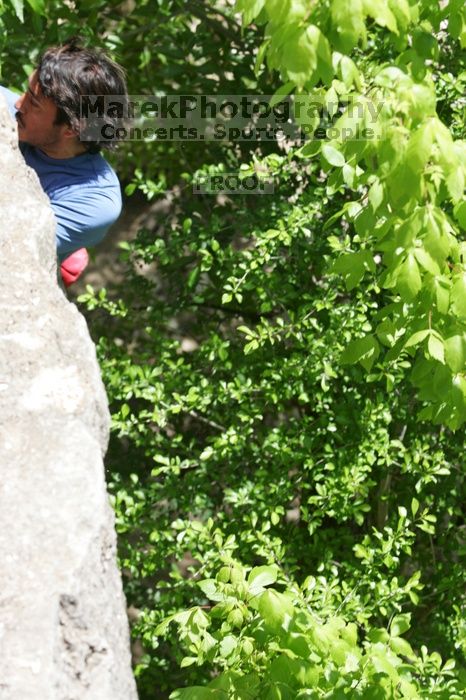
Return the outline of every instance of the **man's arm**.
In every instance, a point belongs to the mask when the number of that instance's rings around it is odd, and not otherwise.
[[[121,194],[116,188],[100,190],[71,188],[61,197],[52,196],[51,201],[57,223],[56,239],[58,256],[61,261],[76,250],[84,247],[88,248],[97,244],[104,238],[109,228],[118,218],[121,212]]]

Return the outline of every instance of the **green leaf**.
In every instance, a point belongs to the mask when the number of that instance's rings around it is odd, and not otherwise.
[[[465,178],[464,165],[459,163],[453,165],[449,170],[446,176],[446,182],[449,193],[454,204],[464,201]]]
[[[329,648],[330,656],[335,663],[339,667],[344,667],[346,658],[348,651],[348,644],[341,640],[341,641],[337,639],[331,643]]]
[[[355,168],[354,168],[347,163],[343,166],[342,173],[343,179],[346,185],[350,188],[354,188],[355,182],[356,172]]]
[[[414,346],[420,344],[423,340],[429,336],[431,331],[428,329],[420,331],[413,334],[408,340],[405,344],[405,348]]]
[[[345,204],[343,208],[334,214],[325,221],[323,228],[324,231],[328,229],[334,223],[340,219],[344,215],[349,216],[347,217],[352,218],[354,210],[361,211],[362,207],[358,202],[353,201]],[[312,142],[317,144],[320,151],[320,146],[319,142]]]
[[[391,637],[399,637],[410,628],[411,620],[411,613],[406,613],[404,614],[396,615],[393,619],[390,626],[390,633]]]
[[[341,356],[341,360],[342,364],[353,364],[359,361],[367,371],[369,371],[380,352],[378,343],[374,336],[368,334],[367,336],[351,341],[344,350]]]
[[[44,0],[27,0],[28,3],[35,13],[38,14],[45,15],[45,7]]]
[[[311,39],[316,48],[318,63],[318,72],[324,84],[331,84],[334,74],[332,64],[332,52],[329,43],[327,39],[318,27],[314,25],[310,25],[307,29],[307,34]]]
[[[24,22],[24,4],[23,0],[10,0],[11,4],[13,7],[18,18],[21,22]]]
[[[459,40],[463,27],[463,19],[462,14],[460,10],[463,3],[461,2],[449,2],[449,10],[451,7],[451,13],[449,17],[448,26],[448,30],[450,35],[455,38]]]
[[[439,163],[442,168],[448,190],[453,202],[461,204],[464,200],[465,174],[464,162],[458,152],[450,130],[437,118],[433,118],[433,130],[438,149],[438,157]]]
[[[444,314],[448,313],[450,302],[450,281],[446,278],[441,278],[437,277],[434,281],[435,296],[437,308],[440,313]]]
[[[194,612],[196,612],[197,608],[193,608],[176,613],[167,617],[156,627],[155,632],[156,636],[160,636],[164,634],[168,628],[171,622],[176,622],[181,625],[186,625],[189,619]]]
[[[388,632],[384,629],[382,629],[371,627],[368,632],[368,637],[370,641],[376,644],[384,644],[388,642],[390,638]]]
[[[400,654],[404,656],[412,659],[417,658],[410,644],[404,639],[400,637],[392,637],[390,641],[390,646],[395,653]]]
[[[359,235],[364,238],[372,237],[376,222],[376,218],[372,209],[372,207],[366,206],[360,210],[354,218],[354,227]],[[368,256],[371,261],[371,266],[375,271],[375,266],[371,255]],[[366,256],[371,250],[366,250]]]
[[[419,247],[414,249],[414,254],[416,258],[419,263],[426,271],[435,276],[440,274],[440,269],[437,263],[425,249]]]
[[[395,34],[398,34],[398,26],[395,17],[391,11],[386,0],[363,0],[363,8],[367,15],[373,18],[375,22],[381,26],[385,27]]]
[[[445,353],[445,359],[446,363],[454,373],[465,372],[466,368],[466,334],[458,335],[451,336],[444,341]]]
[[[355,85],[357,89],[361,89],[361,77],[356,65],[352,59],[348,56],[344,55],[341,59],[339,67],[341,72],[342,79],[348,89]]]
[[[450,252],[452,245],[451,235],[448,232],[443,214],[437,210],[432,211],[428,211],[424,222],[426,234],[423,238],[424,247],[429,253],[440,265],[443,264]]]
[[[466,272],[456,277],[456,278],[451,291],[450,297],[453,311],[458,316],[462,318],[466,318]]]
[[[310,140],[300,149],[299,154],[307,158],[311,158],[317,155],[320,151],[320,142],[317,140]]]
[[[421,185],[422,179],[418,173],[414,173],[404,159],[392,170],[387,180],[390,194],[393,201],[393,205],[398,207],[406,205],[410,200],[419,198],[421,194]]]
[[[349,644],[353,647],[357,647],[358,633],[358,629],[356,623],[347,623],[345,627],[340,630],[340,634],[343,639]]]
[[[205,461],[209,459],[214,454],[214,450],[211,446],[207,446],[201,453],[199,457],[200,461]]]
[[[315,646],[319,653],[324,656],[331,652],[331,648],[339,641],[338,631],[333,630],[330,625],[313,624],[310,630],[310,637],[314,646]],[[344,665],[344,649],[340,648],[342,656],[339,661],[338,665]],[[349,647],[345,644],[346,650]]]
[[[248,328],[247,326],[242,325],[237,327],[237,330],[243,333],[248,337],[254,337],[256,336],[255,332]]]
[[[217,602],[224,600],[226,596],[219,592],[218,587],[218,582],[214,579],[207,579],[199,582],[198,583],[199,588],[203,591],[204,595],[210,600]]]
[[[265,5],[265,0],[237,0],[237,4],[236,6],[238,11],[243,13],[243,21],[244,25],[249,25],[259,14]]]
[[[283,0],[266,0],[268,14],[271,20],[277,25],[284,25],[287,23],[295,23],[301,21],[306,15],[308,10],[307,5],[307,0],[287,0],[287,2],[283,2]]]
[[[271,99],[269,103],[270,108],[272,108],[282,101],[283,97],[288,96],[293,90],[296,87],[294,81],[289,81],[280,87],[274,94]]]
[[[409,301],[413,300],[419,292],[422,286],[422,281],[417,262],[413,254],[408,254],[403,263],[397,268],[396,275],[396,286],[398,291],[403,298]]]
[[[328,163],[336,167],[343,167],[346,161],[342,153],[332,146],[327,144],[323,144],[321,151],[323,156]]]
[[[272,589],[266,589],[260,596],[258,600],[258,609],[260,614],[267,626],[277,631],[281,628],[285,620],[286,616],[293,616],[294,610],[291,600],[286,596]]]
[[[295,32],[287,41],[281,51],[281,64],[286,72],[289,80],[296,84],[297,87],[302,88],[306,82],[312,78],[317,68],[317,47],[315,46],[313,34],[306,28]]]
[[[435,359],[444,364],[445,360],[444,353],[444,346],[443,339],[436,334],[431,333],[429,337],[428,344],[428,351],[431,357]]]
[[[235,636],[231,635],[226,635],[222,640],[219,646],[220,656],[224,658],[230,656],[233,651],[237,648],[238,644],[238,640]]]
[[[337,259],[332,267],[332,272],[343,275],[347,289],[351,291],[361,280],[366,272],[375,272],[375,264],[370,251],[366,250],[342,255]]]
[[[366,30],[364,20],[362,0],[333,0],[331,7],[331,17],[334,30],[335,40],[338,47],[342,49],[345,53],[349,53],[354,46],[356,46],[361,38],[365,38]]]
[[[434,136],[433,138],[432,126],[430,121],[419,126],[411,135],[408,144],[405,156],[405,161],[413,173],[421,173],[424,169],[429,159],[432,149]]]
[[[168,628],[170,624],[173,620],[173,616],[168,617],[164,620],[155,628],[154,633],[156,636],[160,636],[164,635]]]
[[[438,54],[438,43],[435,37],[429,32],[427,32],[422,29],[417,28],[413,31],[412,44],[414,49],[418,55],[425,59],[435,59]]]
[[[456,205],[454,209],[454,215],[460,225],[462,229],[466,231],[466,201],[462,201]]]
[[[388,657],[386,650],[382,648],[383,649],[377,649],[371,654],[370,659],[377,673],[385,674],[391,679],[393,683],[398,683],[399,677],[395,667],[392,661]]]
[[[249,591],[252,596],[260,592],[263,588],[276,582],[278,570],[276,566],[262,566],[253,568],[248,577],[247,581],[249,585]]]
[[[257,77],[259,75],[266,53],[270,43],[270,39],[269,38],[262,42],[257,55],[254,67],[254,73]]]
[[[380,180],[376,180],[369,189],[368,196],[371,205],[374,212],[379,208],[383,201],[384,197],[384,188]]]
[[[412,20],[411,9],[408,0],[389,0],[389,6],[395,17],[399,28],[401,32],[405,32],[408,28]]]
[[[133,194],[138,186],[137,183],[133,182],[125,186],[125,188],[124,191],[127,196],[129,196]]]

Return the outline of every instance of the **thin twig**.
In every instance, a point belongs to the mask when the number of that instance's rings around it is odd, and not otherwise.
[[[199,421],[208,425],[213,428],[221,431],[222,432],[226,432],[226,428],[215,422],[208,419],[194,411],[188,411],[188,415]]]

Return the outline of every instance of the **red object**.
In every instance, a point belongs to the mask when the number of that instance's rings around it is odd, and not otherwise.
[[[87,266],[89,261],[89,257],[86,248],[82,248],[77,250],[65,259],[61,264],[60,270],[62,279],[65,287],[68,287],[77,281]]]

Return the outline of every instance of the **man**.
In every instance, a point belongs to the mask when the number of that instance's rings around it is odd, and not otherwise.
[[[116,143],[102,140],[85,141],[85,132],[89,125],[81,116],[81,97],[87,95],[119,95],[121,100],[126,100],[127,91],[123,69],[101,52],[84,48],[73,39],[62,46],[47,49],[30,77],[27,91],[20,96],[2,87],[0,91],[7,100],[12,116],[16,119],[21,150],[27,164],[36,171],[42,186],[50,200],[57,224],[56,232],[57,252],[66,284],[66,267],[71,268],[71,282],[77,271],[72,269],[74,261],[79,277],[79,267],[87,262],[87,253],[81,249],[96,245],[102,240],[111,224],[115,222],[121,211],[121,191],[116,173],[99,152],[102,145],[111,149]],[[109,116],[108,123],[115,121]]]

